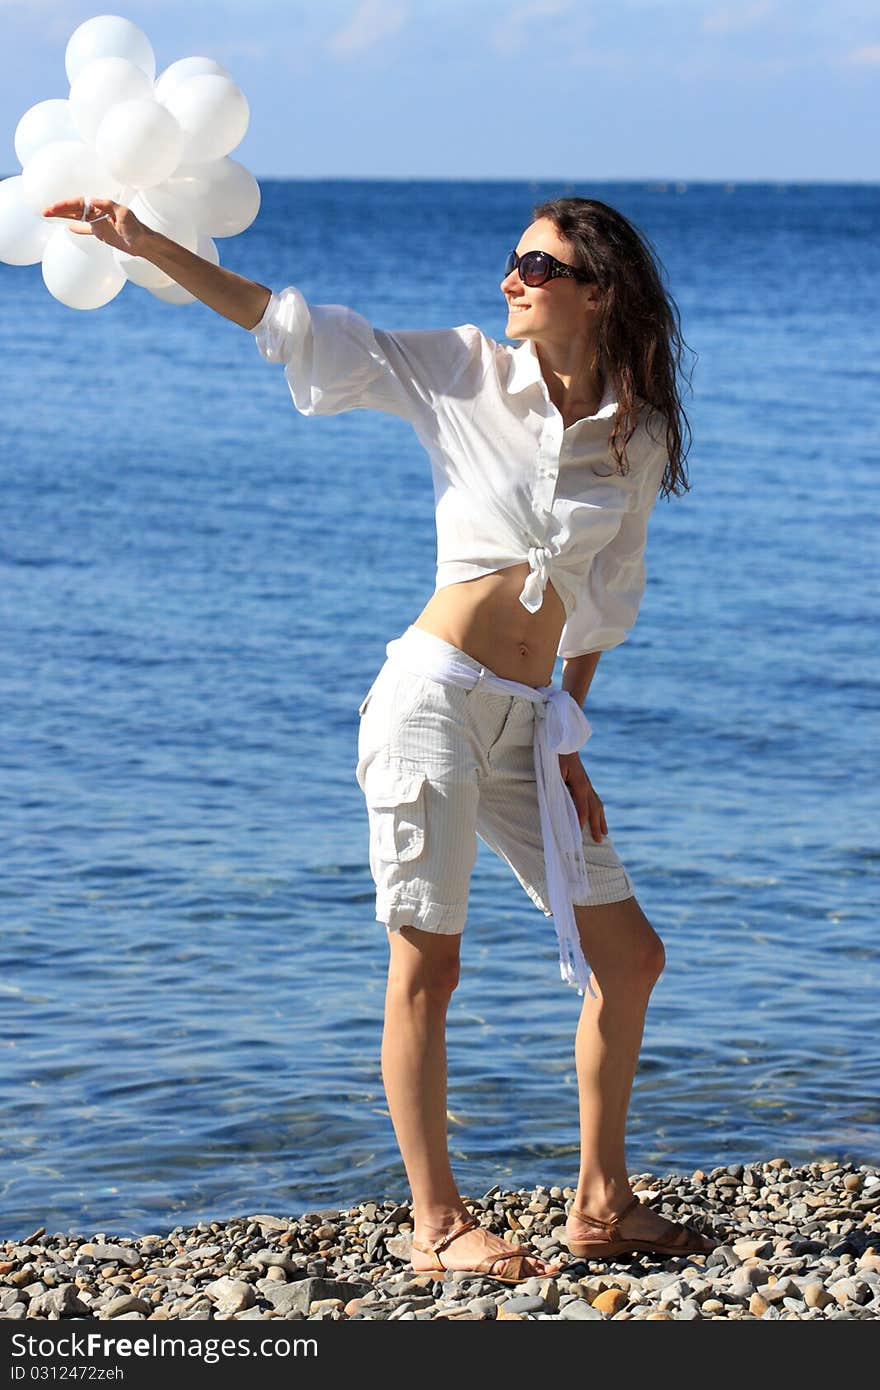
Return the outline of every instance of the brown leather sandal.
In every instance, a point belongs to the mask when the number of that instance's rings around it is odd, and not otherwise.
[[[626,1253],[643,1253],[672,1256],[697,1253],[709,1253],[703,1242],[704,1238],[700,1233],[678,1222],[671,1222],[671,1231],[676,1237],[671,1240],[649,1240],[644,1238],[624,1237],[619,1230],[619,1222],[623,1216],[640,1204],[640,1198],[636,1195],[613,1217],[605,1220],[594,1217],[578,1209],[572,1204],[568,1214],[601,1227],[608,1232],[606,1238],[601,1240],[582,1241],[565,1239],[571,1254],[578,1258],[602,1260]]]
[[[530,1257],[523,1254],[511,1254],[506,1257],[502,1252],[494,1256],[490,1255],[469,1270],[455,1272],[473,1274],[480,1277],[492,1279],[505,1284],[518,1284],[536,1276],[533,1272],[526,1272],[523,1267]],[[439,1254],[454,1238],[479,1225],[474,1217],[469,1217],[455,1225],[452,1229],[436,1241],[428,1244],[412,1241],[413,1248],[433,1256],[436,1261],[435,1265],[425,1270],[412,1268],[416,1274],[440,1272],[445,1273],[452,1272],[451,1268],[443,1264]],[[516,1273],[510,1271],[506,1274],[491,1273],[492,1267],[504,1261],[503,1269],[512,1266]]]

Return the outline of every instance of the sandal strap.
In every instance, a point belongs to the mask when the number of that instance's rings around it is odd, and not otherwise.
[[[428,1246],[417,1241],[412,1240],[412,1247],[424,1253],[432,1255],[433,1264],[426,1270],[421,1272],[445,1271],[445,1267],[437,1254]]]
[[[423,1243],[413,1240],[411,1244],[424,1253],[430,1253],[436,1255],[448,1245],[455,1238],[476,1226],[477,1222],[472,1215],[456,1224],[451,1230],[434,1242]]]
[[[523,1262],[528,1257],[521,1253],[510,1252],[506,1254],[502,1252],[496,1255],[490,1255],[473,1266],[477,1271],[484,1272],[490,1275],[495,1265],[503,1262],[503,1272],[511,1261],[517,1261],[516,1272],[508,1276],[512,1278],[521,1278]]]
[[[615,1229],[620,1219],[636,1207],[641,1205],[639,1197],[634,1194],[628,1203],[617,1213],[609,1219],[603,1219],[597,1218],[577,1208],[573,1204],[569,1209],[569,1214],[588,1222],[599,1226],[608,1231],[609,1237],[613,1237]]]

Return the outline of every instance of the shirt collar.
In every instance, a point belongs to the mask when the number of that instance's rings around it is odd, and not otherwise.
[[[531,340],[524,340],[519,346],[509,350],[510,368],[507,384],[508,393],[516,394],[534,384],[541,384],[546,389],[534,344]],[[606,382],[602,399],[596,414],[582,418],[593,420],[613,417],[618,407],[618,400],[613,381],[609,378]]]

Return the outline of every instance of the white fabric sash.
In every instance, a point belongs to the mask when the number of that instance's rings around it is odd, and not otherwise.
[[[583,850],[582,833],[573,799],[562,776],[558,754],[580,750],[593,731],[582,708],[568,691],[553,686],[535,687],[501,677],[482,665],[478,670],[457,659],[446,643],[425,630],[410,625],[403,634],[385,645],[387,656],[413,673],[445,683],[470,688],[480,684],[502,693],[527,699],[535,705],[534,753],[539,811],[544,846],[548,897],[558,939],[562,980],[597,997],[590,983],[590,968],[584,956],[573,910],[573,901],[583,902],[590,890]]]

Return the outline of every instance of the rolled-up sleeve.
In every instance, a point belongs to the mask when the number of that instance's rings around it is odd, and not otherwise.
[[[619,529],[609,542],[594,557],[574,608],[563,627],[557,653],[564,660],[590,652],[607,650],[622,643],[634,627],[645,591],[647,576],[645,554],[649,519],[656,501],[666,461],[666,451],[654,450],[645,467],[632,509],[624,513]]]
[[[310,305],[298,288],[291,286],[272,294],[260,321],[252,330],[259,352],[269,363],[282,363],[295,407],[305,416],[334,414],[357,408],[384,411],[415,422],[424,411],[433,409],[437,398],[455,382],[477,347],[478,328],[470,324],[448,329],[392,332],[374,329],[364,316],[341,305]]]

